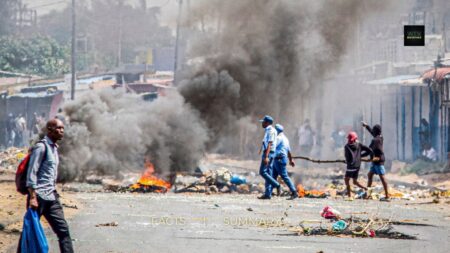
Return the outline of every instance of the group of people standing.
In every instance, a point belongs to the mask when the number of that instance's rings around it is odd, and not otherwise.
[[[350,132],[347,137],[347,142],[344,148],[347,167],[344,179],[346,185],[348,198],[352,199],[351,193],[350,180],[353,179],[353,183],[365,191],[365,197],[370,196],[371,188],[374,175],[378,175],[383,185],[385,193],[385,197],[379,200],[389,201],[389,195],[387,181],[385,177],[383,142],[384,141],[380,124],[372,127],[362,121],[362,126],[374,137],[368,147],[363,144],[358,142],[358,135],[354,132]],[[279,124],[273,125],[274,120],[271,116],[267,115],[259,121],[264,129],[264,135],[261,147],[262,158],[260,166],[259,173],[265,180],[265,193],[258,199],[271,199],[273,190],[276,189],[276,194],[281,196],[281,186],[277,179],[280,175],[291,192],[291,196],[287,199],[292,200],[298,198],[298,194],[294,185],[287,172],[287,165],[295,166],[288,138],[284,133],[284,127]],[[303,136],[303,142],[300,142],[300,149],[306,153],[301,155],[309,156],[313,142],[313,132],[309,126],[309,121],[305,121],[304,125],[299,129],[300,141]],[[366,156],[370,156],[371,167],[368,176],[367,188],[357,181],[361,165],[361,159]]]
[[[40,116],[35,112],[31,121],[31,125],[28,125],[27,121],[24,115],[20,113],[16,115],[9,113],[5,125],[6,136],[4,145],[7,147],[23,147],[27,145],[28,139],[34,136],[39,133],[41,127],[45,124],[46,120],[45,112]]]

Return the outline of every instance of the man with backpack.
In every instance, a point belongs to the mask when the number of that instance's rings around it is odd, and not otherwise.
[[[28,190],[27,207],[36,210],[39,216],[44,216],[57,236],[58,236],[60,251],[64,253],[69,253],[73,252],[72,240],[70,236],[68,225],[64,217],[63,209],[59,199],[59,195],[56,190],[57,171],[59,160],[56,142],[61,140],[64,136],[64,124],[58,119],[52,119],[46,124],[47,135],[32,148],[28,163],[26,167],[26,186]],[[20,252],[20,240],[19,245],[18,252]]]

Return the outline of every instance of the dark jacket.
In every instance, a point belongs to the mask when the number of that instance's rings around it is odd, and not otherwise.
[[[354,171],[359,170],[361,163],[361,157],[369,156],[370,155],[372,159],[373,153],[373,151],[368,147],[358,142],[353,143],[345,145],[345,157],[348,171]]]
[[[374,157],[379,157],[381,161],[375,162],[373,162],[373,164],[378,165],[384,165],[385,159],[385,157],[383,149],[383,143],[384,139],[383,139],[381,127],[380,125],[374,125],[373,129],[369,126],[366,126],[366,128],[373,137],[374,137],[371,142],[369,146],[373,151],[374,155]]]

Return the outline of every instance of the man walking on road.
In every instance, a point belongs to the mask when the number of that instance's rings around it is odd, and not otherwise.
[[[275,156],[274,168],[277,174],[281,176],[281,177],[288,187],[291,192],[291,197],[287,200],[292,200],[298,198],[298,194],[291,179],[289,178],[287,170],[287,166],[288,162],[293,168],[295,165],[291,155],[289,141],[283,132],[285,128],[279,124],[275,124],[275,128],[278,134],[277,138],[277,142]]]
[[[362,126],[366,128],[373,138],[369,146],[373,151],[374,157],[372,161],[372,165],[368,174],[368,182],[367,186],[369,189],[372,185],[373,177],[375,174],[379,176],[385,191],[385,197],[380,199],[380,201],[390,201],[388,189],[387,181],[385,177],[385,170],[384,166],[385,158],[383,147],[384,138],[383,138],[381,125],[375,124],[372,129],[366,122],[362,122]]]
[[[275,155],[276,141],[276,130],[272,127],[273,121],[273,117],[266,115],[260,122],[265,130],[264,139],[263,137],[261,151],[262,149],[262,159],[259,173],[265,180],[265,193],[261,196],[257,198],[262,199],[271,199],[272,191],[272,187],[276,187],[278,196],[280,193],[280,184],[272,177],[273,173],[273,167]]]
[[[68,225],[64,217],[63,209],[59,199],[59,195],[56,190],[57,169],[59,163],[59,159],[56,142],[61,140],[64,136],[64,124],[58,119],[52,119],[46,124],[47,135],[33,147],[28,166],[27,175],[27,185],[29,192],[27,200],[27,207],[35,209],[40,217],[44,216],[57,236],[59,241],[60,252],[65,253],[74,253]],[[20,252],[20,239],[19,244],[18,252]]]

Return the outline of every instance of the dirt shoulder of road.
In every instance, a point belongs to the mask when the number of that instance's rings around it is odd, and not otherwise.
[[[0,252],[7,252],[8,249],[18,242],[22,227],[23,217],[26,211],[25,207],[26,197],[16,191],[14,179],[15,175],[13,171],[0,168]],[[79,211],[81,207],[74,194],[63,192],[61,194],[61,200],[66,218],[72,217]],[[42,218],[42,223],[45,228],[48,227],[46,220]]]

